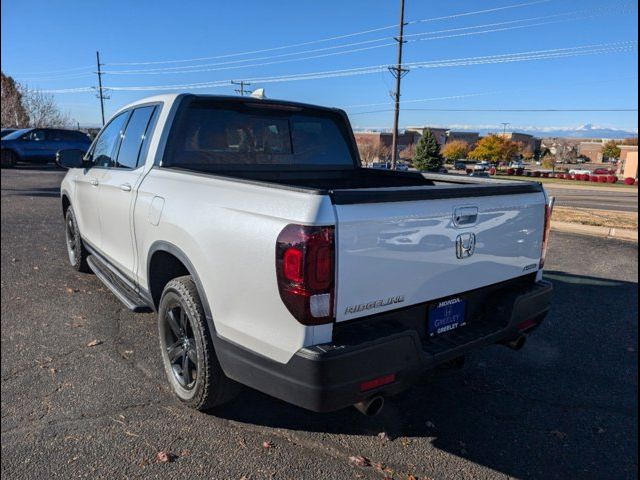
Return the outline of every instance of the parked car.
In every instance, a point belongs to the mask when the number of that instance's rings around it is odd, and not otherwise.
[[[474,177],[481,177],[490,178],[491,176],[488,171],[484,170],[480,171],[473,171],[473,172],[469,174],[469,176]]]
[[[577,175],[586,174],[591,175],[593,172],[591,170],[585,169],[570,169],[568,173],[573,175]]]
[[[352,405],[368,415],[381,410],[385,396],[399,393],[420,378],[417,373],[451,361],[483,346],[500,343],[518,350],[549,311],[552,285],[541,278],[550,228],[551,207],[540,183],[450,178],[437,174],[363,168],[345,111],[291,102],[248,98],[170,94],[140,100],[119,110],[102,130],[86,156],[76,149],[59,151],[58,164],[69,169],[60,186],[68,260],[77,271],[92,272],[132,311],[157,311],[161,360],[171,389],[182,402],[196,409],[207,409],[234,398],[241,383],[309,410],[328,411]],[[399,250],[392,244],[407,238],[419,252]],[[416,235],[398,230],[420,230]]]
[[[396,165],[396,170],[401,171],[407,171],[409,170],[409,166],[406,163],[402,162],[398,162]]]
[[[454,164],[454,169],[459,171],[460,170],[466,170],[467,166],[467,164],[463,161],[455,161]]]
[[[485,161],[481,161],[481,162],[476,163],[473,168],[473,169],[477,171],[481,171],[488,170],[489,169],[491,165],[489,162]]]
[[[16,131],[18,129],[10,128],[2,128],[0,134],[0,138],[4,138],[7,135]]]
[[[525,168],[525,166],[524,162],[517,160],[519,161],[511,161],[508,165],[509,168]]]
[[[371,164],[371,168],[375,169],[379,169],[388,170],[391,168],[391,162],[374,162]]]
[[[5,136],[1,140],[0,155],[2,167],[12,167],[18,162],[40,163],[55,162],[57,151],[65,149],[77,149],[86,152],[89,148],[91,141],[87,135],[82,132],[75,130],[44,128],[30,128],[17,130]]]

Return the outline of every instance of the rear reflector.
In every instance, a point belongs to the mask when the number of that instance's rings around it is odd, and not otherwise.
[[[359,387],[361,392],[367,391],[395,382],[396,378],[396,373],[392,374],[381,377],[361,383]]]

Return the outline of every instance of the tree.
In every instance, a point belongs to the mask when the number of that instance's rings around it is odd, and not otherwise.
[[[407,161],[411,161],[415,154],[415,148],[414,144],[409,144],[399,152],[399,155],[400,159]]]
[[[69,115],[59,109],[52,94],[48,94],[38,90],[34,90],[21,86],[20,89],[22,96],[22,102],[29,118],[29,126],[34,128],[41,127],[50,127],[57,128],[66,127],[71,124],[71,119]]]
[[[385,160],[389,157],[390,153],[390,149],[382,144],[376,144],[368,142],[358,144],[358,148],[360,155],[362,161],[367,165],[369,165],[375,161],[381,159]]]
[[[534,158],[535,156],[535,151],[531,145],[528,145],[523,148],[521,152],[522,158],[526,160],[530,160]]]
[[[24,107],[23,102],[22,94],[19,86],[12,77],[6,75],[0,71],[1,114],[1,127],[22,128],[27,127],[29,123],[29,117]]]
[[[494,163],[501,161],[509,161],[521,148],[520,144],[494,134],[483,138],[479,141],[475,149],[469,153],[469,158],[487,161]]]
[[[440,147],[434,135],[429,129],[425,129],[415,149],[415,154],[413,158],[413,166],[420,171],[427,170],[436,171],[443,165],[443,159],[440,153]]]
[[[454,160],[460,160],[466,158],[470,150],[469,144],[467,142],[460,140],[456,140],[446,143],[442,149],[442,155],[447,159]]]
[[[546,169],[556,170],[555,169],[556,161],[556,157],[552,154],[549,153],[543,157],[541,161],[541,165]]]
[[[632,138],[627,138],[622,141],[622,145],[625,145],[638,146],[638,137],[634,137]]]
[[[603,147],[602,151],[603,157],[611,159],[616,159],[620,158],[621,150],[619,146],[618,146],[614,140],[609,140]]]

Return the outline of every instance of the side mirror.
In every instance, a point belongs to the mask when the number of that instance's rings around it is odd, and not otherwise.
[[[82,168],[85,164],[85,159],[84,161],[85,152],[79,149],[66,149],[56,152],[56,164],[63,168],[67,169],[76,168]]]

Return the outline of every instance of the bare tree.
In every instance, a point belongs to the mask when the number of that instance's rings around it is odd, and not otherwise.
[[[366,142],[358,144],[358,148],[362,162],[367,166],[377,160],[387,160],[390,155],[390,149],[384,145],[380,144],[376,144],[370,142]]]
[[[1,112],[1,127],[22,128],[28,126],[29,118],[27,113],[23,105],[23,100],[19,84],[16,83],[13,78],[2,73],[0,74]]]
[[[60,128],[69,126],[72,121],[68,113],[61,111],[58,106],[53,95],[37,90],[30,89],[27,87],[21,87],[22,102],[29,118],[29,127],[56,127]]]

